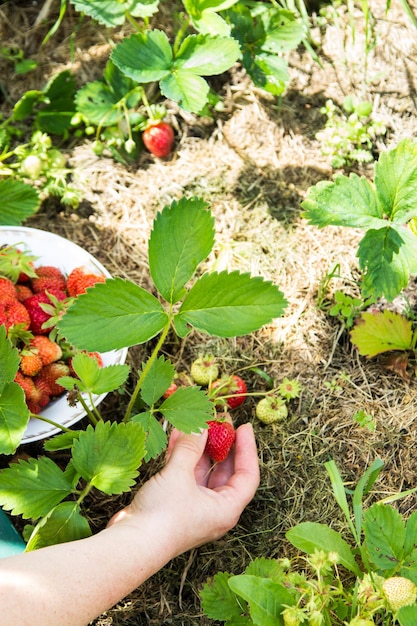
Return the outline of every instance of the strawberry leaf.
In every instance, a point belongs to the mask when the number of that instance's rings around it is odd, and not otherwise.
[[[45,441],[44,445],[44,449],[50,452],[69,449],[72,448],[75,439],[78,438],[80,431],[72,430],[69,432],[65,432],[58,434],[54,436],[50,439]]]
[[[175,71],[180,70],[187,70],[198,76],[208,76],[220,74],[228,70],[238,59],[240,55],[240,49],[238,44],[232,37],[226,37],[203,35],[190,35],[184,39],[176,56],[174,65]]]
[[[242,575],[232,576],[229,580],[229,586],[233,592],[244,599],[249,605],[250,615],[254,624],[262,624],[262,626],[276,626],[284,608],[296,604],[295,593],[290,591],[282,585],[267,578],[262,578],[247,574],[240,574]]]
[[[159,0],[116,0],[101,0],[98,2],[91,2],[91,0],[70,0],[77,11],[85,14],[108,27],[113,27],[123,25],[128,14],[134,17],[149,17],[157,11]]]
[[[205,392],[198,387],[179,387],[174,394],[165,399],[158,409],[167,421],[179,430],[186,433],[197,432],[201,429],[207,428],[207,421],[213,418],[214,412],[214,405]]]
[[[184,296],[184,286],[192,277],[199,263],[205,259],[211,251],[214,243],[214,219],[207,209],[207,203],[197,198],[188,199],[183,198],[177,202],[173,202],[171,206],[167,206],[157,215],[149,241],[149,262],[152,278],[159,292],[169,303],[175,303]]]
[[[47,516],[41,519],[34,529],[27,543],[26,552],[32,551],[47,546],[82,539],[91,536],[92,533],[88,522],[85,517],[81,515],[79,504],[75,502],[61,502],[49,512]]]
[[[131,421],[135,423],[141,424],[146,434],[146,441],[145,445],[146,449],[146,453],[144,458],[145,462],[155,458],[166,448],[167,442],[167,437],[166,433],[160,424],[150,411],[146,411],[132,416]]]
[[[413,339],[412,322],[401,315],[392,311],[386,309],[382,312],[371,313],[369,312],[363,312],[351,332],[350,335],[352,343],[358,348],[359,354],[370,357],[392,350],[407,350],[411,349]]]
[[[126,423],[98,422],[94,429],[90,424],[85,431],[80,433],[78,440],[74,440],[72,461],[76,470],[85,480],[98,489],[109,495],[122,493],[130,490],[138,473],[138,469],[145,455],[145,433],[141,425],[130,422]]]
[[[116,66],[127,76],[140,83],[147,83],[161,80],[170,73],[173,61],[173,53],[167,35],[161,30],[155,29],[144,33],[136,33],[127,38],[123,39],[114,49],[111,55],[111,59]]]
[[[79,348],[91,351],[105,352],[146,342],[161,331],[166,324],[168,319],[167,315],[159,301],[151,294],[142,288],[129,281],[118,278],[109,279],[104,283],[98,283],[76,298],[57,325],[61,334],[66,337],[69,342]]]
[[[141,398],[150,406],[154,405],[155,403],[163,394],[167,390],[173,379],[175,374],[175,369],[171,362],[162,356],[161,356],[152,363],[144,378],[141,390]],[[145,371],[147,364],[145,363],[142,367],[142,371]]]
[[[393,227],[387,226],[378,230],[370,229],[360,242],[357,253],[363,275],[363,288],[364,297],[372,296],[376,298],[383,296],[391,302],[407,285],[411,274],[417,273],[417,257],[415,253],[417,242],[415,235],[402,227]]]
[[[375,183],[379,199],[384,212],[390,220],[404,224],[417,215],[417,142],[407,139],[400,141],[395,149],[381,153],[378,161],[375,166]]]
[[[179,103],[182,109],[189,112],[196,113],[200,113],[203,109],[207,101],[209,92],[209,86],[206,80],[189,70],[177,70],[175,75],[168,75],[160,81],[160,88],[161,92],[166,98]]]
[[[115,364],[103,367],[99,366],[95,358],[83,353],[77,353],[72,360],[72,366],[79,379],[68,377],[61,377],[58,383],[68,390],[73,390],[76,384],[81,392],[86,392],[98,395],[112,391],[121,386],[126,380],[129,374],[130,370],[129,366],[124,364]]]
[[[222,337],[230,337],[242,335],[253,332],[272,320],[282,315],[287,303],[281,291],[276,286],[260,277],[252,277],[248,274],[242,274],[237,271],[229,273],[225,271],[219,273],[215,272],[203,275],[194,285],[185,298],[179,311],[174,319],[179,335],[183,330],[186,323],[203,332]]]
[[[0,325],[0,361],[1,365],[0,372],[0,393],[1,393],[5,385],[13,381],[20,364],[20,359],[18,351],[11,343],[7,337],[6,329],[4,325]]]
[[[36,519],[47,515],[49,511],[71,493],[72,485],[67,480],[63,472],[53,461],[46,457],[41,457],[37,459],[32,458],[27,461],[21,460],[0,472],[0,503],[3,508],[11,511],[13,515],[22,515],[25,519],[29,518]]]
[[[352,173],[349,177],[337,175],[333,182],[323,181],[309,189],[307,197],[301,204],[304,210],[303,216],[308,220],[310,224],[316,225],[320,228],[330,225],[338,225],[364,229],[373,228],[378,229],[386,225],[383,212],[372,184],[365,178]]]
[[[0,394],[0,454],[12,454],[16,449],[20,443],[29,422],[30,414],[26,404],[23,389],[16,383],[12,382],[5,385]]]
[[[235,593],[231,590],[228,583],[232,575],[226,572],[218,572],[213,579],[204,585],[200,592],[203,610],[205,615],[214,620],[228,623],[230,622],[241,625],[254,623],[248,617],[244,618],[242,615],[242,604],[238,600]]]
[[[31,185],[22,182],[22,181],[10,178],[0,180],[0,194],[2,201],[2,206],[0,218],[0,225],[10,225],[15,226],[19,225],[23,222],[30,216],[36,212],[40,204],[40,198],[36,189]]]
[[[406,534],[403,518],[400,513],[393,508],[387,505],[376,503],[364,512],[363,527],[364,537],[365,535],[364,546],[368,556],[376,571],[383,574],[395,573],[404,556],[404,545]]]

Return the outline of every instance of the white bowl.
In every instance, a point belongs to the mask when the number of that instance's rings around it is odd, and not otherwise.
[[[74,243],[58,235],[42,230],[26,227],[0,226],[0,245],[16,245],[38,257],[34,265],[54,265],[66,274],[78,266],[85,266],[93,272],[111,276],[104,266],[85,250]],[[86,413],[80,405],[69,407],[66,394],[51,402],[46,408],[42,410],[41,415],[65,427],[69,427],[79,421]],[[60,429],[35,418],[31,418],[21,442],[23,444],[40,440],[58,433]],[[103,365],[122,364],[126,361],[127,348],[102,353]],[[92,397],[95,407],[105,398],[107,394]],[[85,398],[87,404],[89,399]]]

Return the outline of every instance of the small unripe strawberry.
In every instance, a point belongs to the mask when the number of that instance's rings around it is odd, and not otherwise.
[[[288,414],[288,410],[284,400],[279,397],[270,395],[272,396],[267,396],[260,400],[256,407],[256,417],[265,424],[271,424],[286,418]]]
[[[174,382],[171,383],[171,384],[164,393],[163,396],[164,399],[166,399],[172,395],[178,388],[177,384]]]
[[[235,440],[236,433],[234,427],[230,422],[221,420],[210,420],[208,423],[208,434],[205,451],[214,462],[221,462],[225,460]]]
[[[394,576],[385,580],[382,585],[382,590],[388,605],[393,612],[397,611],[402,607],[415,603],[417,598],[417,587],[411,580],[404,577]]]
[[[191,376],[196,384],[205,386],[210,384],[218,378],[219,372],[218,366],[213,355],[212,354],[208,354],[198,358],[192,362],[190,370]]]

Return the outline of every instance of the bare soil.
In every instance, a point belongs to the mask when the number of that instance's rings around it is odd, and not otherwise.
[[[72,212],[50,198],[26,225],[61,234],[94,254],[113,274],[148,285],[147,242],[155,213],[176,198],[194,195],[208,200],[216,220],[216,246],[204,269],[237,269],[268,278],[278,284],[290,303],[283,317],[254,334],[228,341],[193,334],[181,343],[171,338],[165,349],[178,368],[187,370],[193,358],[208,348],[216,354],[223,370],[241,372],[252,392],[265,390],[265,381],[249,368],[262,367],[278,384],[285,376],[298,379],[302,386],[301,397],[291,402],[289,420],[278,426],[263,426],[254,417],[256,398],[251,398],[233,415],[237,424],[252,420],[256,432],[262,476],[257,496],[244,512],[238,526],[223,539],[179,557],[113,609],[93,622],[96,626],[162,624],[185,625],[214,623],[202,615],[198,592],[202,584],[219,570],[239,573],[256,556],[278,557],[292,554],[285,532],[300,521],[321,521],[343,530],[343,521],[334,502],[323,462],[334,459],[348,485],[352,485],[377,456],[386,464],[368,501],[415,486],[417,466],[417,397],[415,376],[409,384],[387,369],[382,358],[367,360],[359,357],[339,323],[317,304],[322,280],[339,264],[341,277],[330,282],[327,298],[338,288],[355,294],[354,280],[359,276],[355,249],[361,236],[356,230],[331,227],[320,230],[305,223],[300,205],[309,187],[336,174],[315,135],[327,121],[319,108],[330,98],[340,105],[348,94],[370,99],[389,130],[375,146],[375,157],[382,150],[395,146],[401,138],[417,136],[417,32],[396,0],[387,13],[384,2],[369,2],[375,22],[375,46],[366,54],[364,17],[359,8],[355,9],[353,31],[345,6],[338,8],[339,22],[313,28],[320,64],[301,46],[289,56],[290,83],[281,101],[255,88],[239,65],[218,81],[226,108],[212,119],[189,115],[169,103],[169,117],[176,129],[176,147],[171,157],[161,161],[144,152],[133,166],[126,167],[111,159],[95,156],[87,139],[65,148],[76,182],[83,192],[82,206]],[[2,113],[7,116],[11,106],[28,88],[42,88],[48,78],[66,67],[75,73],[79,85],[100,76],[113,43],[128,33],[128,26],[111,33],[85,20],[81,24],[70,6],[62,26],[44,48],[38,44],[58,15],[58,3],[53,4],[46,23],[34,25],[42,3],[8,2],[0,4],[0,40],[3,45],[16,46],[38,61],[38,70],[17,79],[10,62],[0,59],[0,78],[3,92]],[[109,499],[95,494],[88,505],[94,530],[102,529],[109,516],[131,497]],[[373,433],[354,422],[353,414],[362,409],[374,417],[377,426]],[[415,509],[417,499],[409,495],[396,505],[404,515]],[[144,348],[138,347],[129,351],[129,362],[135,369],[144,357]],[[143,467],[139,484],[158,469],[159,460]],[[349,170],[373,178],[373,164]],[[118,400],[109,396],[103,407],[113,413]],[[40,443],[24,447],[25,454],[41,453]],[[409,3],[417,15],[417,4]]]

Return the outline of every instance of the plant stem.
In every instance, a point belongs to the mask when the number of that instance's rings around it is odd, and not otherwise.
[[[58,428],[63,431],[68,432],[74,432],[69,428],[68,428],[45,417],[41,415],[31,413],[31,417],[39,420],[49,424],[54,427]]]
[[[80,402],[86,413],[93,425],[96,425],[99,421],[93,413],[92,411],[86,403],[84,399],[81,394],[82,393],[78,393],[78,398]]]
[[[164,342],[168,333],[169,329],[171,325],[171,317],[162,332],[157,344],[154,349],[145,365],[141,374],[139,377],[132,395],[128,405],[126,411],[123,421],[126,423],[129,419],[131,415],[133,408],[143,383]]]

